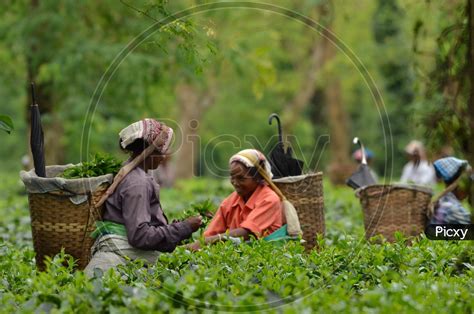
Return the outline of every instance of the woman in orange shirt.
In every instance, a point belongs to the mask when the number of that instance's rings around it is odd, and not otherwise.
[[[258,238],[265,237],[280,228],[283,223],[283,214],[280,197],[268,186],[262,175],[258,171],[257,164],[264,171],[267,178],[273,177],[270,165],[262,153],[254,149],[248,149],[240,152],[230,158],[230,179],[235,191],[224,200],[210,223],[204,233],[205,240],[204,244],[211,244],[228,237],[242,238],[247,241],[251,236]],[[200,242],[194,242],[187,247],[194,250],[200,249]]]

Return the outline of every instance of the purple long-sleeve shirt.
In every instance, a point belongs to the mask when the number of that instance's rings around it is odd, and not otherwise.
[[[142,169],[137,167],[128,174],[118,186],[114,193],[108,198],[105,204],[104,220],[108,220],[117,223],[124,224],[126,228],[128,241],[134,247],[145,250],[156,250],[166,252],[172,252],[181,241],[190,237],[193,232],[188,222],[180,222],[169,224],[167,219],[163,212],[159,199],[159,186],[153,178]]]

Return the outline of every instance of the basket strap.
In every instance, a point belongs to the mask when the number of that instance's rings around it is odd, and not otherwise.
[[[129,163],[122,167],[114,178],[112,183],[97,203],[96,206],[99,207],[104,203],[109,196],[113,194],[113,193],[117,187],[126,176],[136,167],[155,151],[156,147],[162,146],[166,139],[162,136],[166,136],[166,132],[162,132],[163,135],[159,135],[151,145],[150,145]]]
[[[81,245],[81,251],[85,250],[84,249],[85,241],[87,236],[91,215],[91,211],[92,211],[97,208],[93,205],[92,194],[90,191],[87,194],[88,204],[89,204],[88,208],[88,212],[86,225],[84,231],[83,237]]]
[[[279,197],[281,201],[287,200],[284,194],[281,191],[273,182],[259,163],[257,162],[255,165],[256,168],[259,173],[270,187]]]
[[[462,173],[458,178],[441,192],[433,198],[429,204],[428,210],[427,213],[428,218],[430,218],[434,216],[434,208],[439,199],[449,193],[455,190],[459,183],[462,177]]]

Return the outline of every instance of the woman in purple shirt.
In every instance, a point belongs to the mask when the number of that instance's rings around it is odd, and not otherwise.
[[[130,158],[124,166],[133,162],[151,145],[156,145],[157,138],[162,138],[161,144],[151,151],[147,157],[127,174],[106,200],[103,221],[99,222],[93,236],[97,238],[92,250],[93,257],[85,270],[87,275],[92,276],[97,268],[103,271],[124,263],[128,260],[141,259],[149,263],[154,263],[160,252],[172,252],[180,242],[191,237],[192,233],[198,229],[201,224],[201,217],[192,217],[182,221],[169,224],[167,219],[161,207],[159,195],[159,186],[146,171],[157,168],[163,159],[173,136],[173,130],[165,125],[153,119],[145,119],[129,125],[119,133],[121,148],[131,154]]]

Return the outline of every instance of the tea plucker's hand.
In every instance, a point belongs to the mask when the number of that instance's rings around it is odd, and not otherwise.
[[[231,238],[242,238],[243,240],[247,240],[249,239],[251,235],[255,236],[253,233],[248,230],[244,228],[235,228],[224,233],[211,236],[205,238],[204,240],[204,244],[206,245],[213,244],[217,242],[229,240]],[[185,246],[188,249],[192,251],[197,251],[201,249],[201,243],[200,241],[196,241]]]
[[[197,231],[202,224],[202,217],[200,216],[192,216],[194,217],[190,217],[184,220],[186,222],[189,224],[193,232]]]

